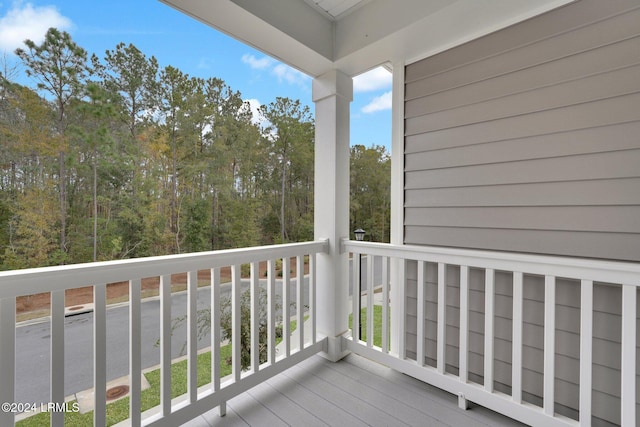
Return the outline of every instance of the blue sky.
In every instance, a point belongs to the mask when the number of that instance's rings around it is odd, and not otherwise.
[[[119,42],[132,43],[148,56],[155,55],[161,67],[172,65],[193,76],[221,78],[235,90],[240,91],[245,99],[254,107],[274,101],[277,96],[295,98],[314,109],[311,97],[311,79],[305,75],[155,0],[112,0],[108,1],[88,0],[56,0],[0,1],[0,54],[5,52],[8,63],[19,63],[13,52],[27,37],[40,44],[47,29],[52,26],[67,31],[80,46],[102,58],[106,50],[112,50]],[[384,145],[390,151],[391,129],[391,74],[381,68],[354,78],[354,99],[351,110],[351,144]],[[22,84],[29,84],[28,80],[19,79]]]

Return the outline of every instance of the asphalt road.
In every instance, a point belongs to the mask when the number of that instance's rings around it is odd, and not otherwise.
[[[45,321],[22,325],[16,328],[16,403],[49,402],[49,369],[50,323]],[[67,317],[65,321],[65,396],[92,388],[93,384],[93,313],[85,313]],[[107,381],[127,375],[129,367],[129,355],[128,330],[129,324],[128,305],[124,304],[107,309]],[[160,349],[155,345],[160,335],[159,325],[160,307],[159,298],[145,300],[142,304],[142,369],[160,364]],[[186,325],[182,324],[172,334],[172,357],[178,357],[182,354],[186,340]],[[187,300],[186,291],[172,295],[172,318],[178,318],[186,313]],[[203,287],[198,289],[198,309],[208,308],[210,304],[210,287]],[[230,284],[222,284],[221,297],[230,297],[231,289]],[[296,302],[296,279],[291,279],[291,301]],[[210,339],[208,335],[197,344],[200,349],[210,346]],[[276,282],[276,294],[281,298],[282,280]],[[308,279],[305,277],[305,304],[308,304]],[[363,258],[362,279],[366,281],[366,258]],[[376,264],[375,275],[376,279],[380,277],[382,267]],[[244,290],[249,288],[249,280],[243,280],[241,287]],[[351,283],[353,275],[349,273],[351,295]],[[261,280],[263,286],[267,281]]]

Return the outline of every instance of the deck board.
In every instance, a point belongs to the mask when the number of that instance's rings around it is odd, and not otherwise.
[[[188,423],[189,427],[225,426],[276,426],[280,425],[301,426],[424,426],[459,426],[472,427],[495,426],[523,426],[518,422],[481,407],[474,406],[469,411],[462,411],[457,406],[457,398],[451,394],[356,355],[350,355],[338,363],[332,363],[316,355],[228,402],[226,417],[219,417],[217,407]]]
[[[365,383],[345,373],[332,369],[333,363],[326,360],[314,358],[297,365],[302,369],[312,372],[319,378],[334,385],[348,394],[353,398],[373,407],[384,413],[389,420],[397,419],[398,422],[408,425],[418,425],[424,422],[425,414],[413,407],[400,400],[393,399],[379,388],[370,387]],[[346,370],[353,369],[352,365],[343,364]],[[376,421],[380,420],[376,414]]]
[[[398,424],[398,420],[374,405],[368,403],[360,399],[354,395],[358,390],[343,391],[339,386],[320,377],[323,374],[316,369],[304,368],[299,366],[295,366],[284,372],[284,374],[297,381],[302,385],[319,394],[322,398],[351,413],[367,425],[403,425],[403,423]],[[315,359],[319,363],[323,363],[319,359]]]
[[[287,426],[285,422],[269,408],[262,404],[249,393],[243,393],[227,402],[227,408],[231,408],[241,419],[251,426],[263,425],[272,427]]]
[[[394,408],[410,406],[422,416],[422,423],[426,419],[430,420],[428,425],[440,426],[444,425],[473,427],[486,426],[486,424],[474,418],[457,407],[457,398],[449,393],[441,397],[442,392],[422,382],[392,371],[388,371],[386,367],[379,365],[381,369],[379,373],[386,376],[372,375],[372,371],[365,369],[366,365],[376,369],[375,363],[365,360],[360,361],[353,358],[349,364],[344,363],[333,366],[327,365],[327,369],[335,370],[341,375],[351,377],[364,387],[377,390],[384,394],[388,405]],[[418,425],[420,421],[416,423],[409,423],[413,425]]]
[[[391,393],[395,393],[398,386],[407,389],[412,397],[402,396],[403,400],[412,402],[417,408],[421,408],[441,423],[437,425],[446,425],[471,427],[472,426],[525,426],[523,424],[483,407],[471,403],[471,409],[463,411],[458,408],[458,401],[456,396],[416,379],[369,360],[362,357],[353,357],[349,356],[348,363],[343,367],[338,364],[333,368],[349,369],[352,373],[356,367],[370,374],[365,376],[370,381],[377,381],[377,386]]]
[[[325,427],[329,425],[320,418],[307,410],[295,400],[284,396],[278,389],[266,383],[262,383],[250,390],[248,393],[262,404],[280,417],[283,421],[289,425],[295,425],[300,419],[305,419],[305,425],[309,427]]]
[[[329,425],[341,425],[357,427],[363,427],[367,425],[356,418],[350,413],[323,399],[317,394],[301,386],[296,382],[284,375],[280,375],[269,380],[267,383],[276,389],[288,399],[294,401],[304,408],[312,415],[322,420]]]
[[[235,413],[232,409],[228,407],[226,415],[220,418],[218,408],[215,408],[211,410],[183,425],[182,427],[209,427],[213,426],[220,427],[248,427],[249,425]]]

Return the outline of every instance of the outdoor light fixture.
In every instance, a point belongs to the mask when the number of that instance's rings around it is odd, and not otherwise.
[[[359,258],[358,285],[358,298],[361,298],[362,292],[362,253],[358,253]],[[358,307],[359,331],[358,339],[362,340],[362,315],[361,302],[357,305]],[[366,233],[364,229],[359,228],[354,231],[355,236],[357,241],[363,241]]]

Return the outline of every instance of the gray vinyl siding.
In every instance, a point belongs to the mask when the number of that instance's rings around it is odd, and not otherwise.
[[[640,79],[640,9],[637,1],[625,0],[610,2],[583,0],[406,67],[405,76],[405,243],[425,244],[636,261],[640,261]]]
[[[582,0],[405,67],[405,243],[596,258],[640,262],[640,3],[636,0]],[[599,283],[594,286],[593,379],[593,425],[619,425],[620,380],[621,286]],[[557,277],[556,292],[556,411],[577,420],[579,392],[580,282]],[[523,400],[542,405],[544,329],[544,277],[524,275],[523,373]],[[511,393],[512,273],[497,271],[495,279],[495,390]],[[470,269],[469,381],[484,383],[484,270]],[[447,266],[447,322],[446,371],[457,376],[459,355],[459,266]],[[427,264],[425,283],[425,364],[435,366],[437,337],[437,264]],[[406,304],[407,356],[416,359],[417,274],[415,261],[407,264]]]

